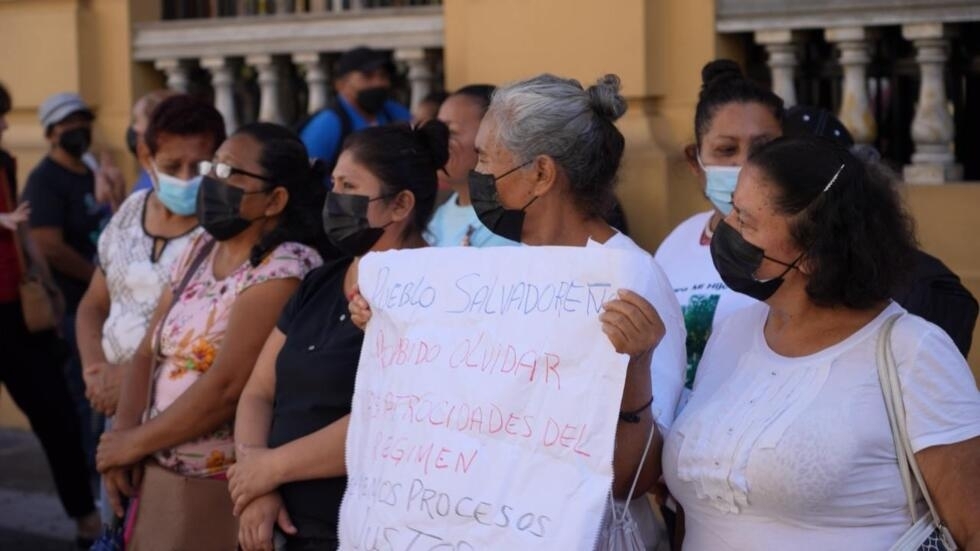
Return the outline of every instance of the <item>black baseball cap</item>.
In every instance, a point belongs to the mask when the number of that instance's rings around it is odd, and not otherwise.
[[[820,107],[804,106],[794,106],[785,112],[783,120],[783,135],[790,137],[817,136],[829,139],[847,148],[853,147],[854,143],[853,137],[840,120],[829,111]]]
[[[394,66],[388,54],[368,47],[358,47],[345,52],[339,59],[335,68],[335,77],[341,77],[353,71],[369,72],[379,68],[385,68],[390,75],[394,75]]]

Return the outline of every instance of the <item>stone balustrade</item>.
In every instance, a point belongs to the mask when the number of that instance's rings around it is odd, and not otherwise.
[[[913,45],[919,76],[919,86],[914,117],[909,129],[915,150],[903,174],[909,183],[933,184],[961,180],[963,173],[954,156],[955,134],[946,88],[945,71],[949,56],[950,41],[955,35],[958,23],[980,21],[980,4],[974,0],[907,0],[898,11],[893,0],[828,0],[818,3],[807,0],[717,0],[717,30],[721,33],[751,33],[755,43],[765,48],[774,91],[790,106],[797,103],[796,78],[800,55],[807,32],[822,31],[824,39],[835,46],[843,74],[838,115],[851,132],[857,143],[872,144],[877,136],[876,120],[869,98],[867,69],[872,60],[869,51],[876,36],[876,29],[885,26],[900,26],[902,37]]]
[[[209,74],[216,108],[224,115],[228,132],[238,127],[240,110],[235,92],[245,66],[255,72],[258,89],[258,120],[287,124],[307,113],[313,113],[328,106],[332,91],[328,58],[360,45],[392,51],[394,60],[404,66],[411,91],[411,105],[415,105],[433,89],[435,76],[431,53],[439,54],[443,46],[443,18],[441,6],[371,7],[371,0],[358,0],[346,5],[338,0],[311,4],[322,9],[308,13],[186,19],[149,22],[134,25],[133,56],[135,61],[149,62],[166,76],[167,87],[186,93],[191,85],[191,76],[199,67]],[[287,107],[298,91],[290,88],[290,64],[305,79],[307,100],[300,113],[293,113]]]

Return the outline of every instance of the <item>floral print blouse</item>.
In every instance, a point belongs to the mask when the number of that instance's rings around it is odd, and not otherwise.
[[[160,351],[161,358],[154,373],[149,418],[155,417],[172,404],[211,367],[223,343],[230,313],[236,298],[249,287],[271,280],[292,278],[303,279],[306,274],[323,263],[316,251],[302,244],[289,242],[280,245],[255,268],[247,261],[224,279],[217,280],[213,274],[214,248],[200,266],[164,320],[158,343],[154,341],[154,349]],[[234,463],[233,420],[213,432],[186,443],[156,453],[155,458],[162,466],[185,476],[223,478],[229,466]],[[175,264],[170,283],[175,288],[183,278],[187,269],[211,237],[204,233],[186,249],[181,259]]]

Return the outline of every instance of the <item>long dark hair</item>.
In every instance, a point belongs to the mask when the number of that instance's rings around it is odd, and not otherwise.
[[[321,222],[321,214],[326,192],[323,184],[326,168],[322,162],[311,163],[306,148],[298,136],[287,128],[271,123],[258,122],[246,125],[238,129],[234,134],[246,134],[260,143],[262,152],[258,162],[272,181],[269,188],[283,187],[289,192],[289,199],[274,229],[264,235],[251,251],[250,261],[253,266],[257,266],[267,254],[284,242],[299,242],[323,251],[327,243]]]

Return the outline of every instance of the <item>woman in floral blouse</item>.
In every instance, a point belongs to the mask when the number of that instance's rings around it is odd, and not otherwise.
[[[202,180],[197,200],[197,218],[206,232],[193,241],[176,265],[144,340],[126,373],[113,431],[102,437],[97,456],[98,469],[105,474],[108,493],[117,515],[123,516],[122,496],[140,495],[129,549],[234,550],[237,544],[237,524],[228,498],[226,472],[235,458],[232,431],[237,401],[259,353],[282,308],[305,275],[323,262],[311,245],[323,238],[319,215],[323,189],[313,179],[305,147],[290,131],[272,124],[260,123],[242,127],[220,146],[213,161],[201,163]]]

